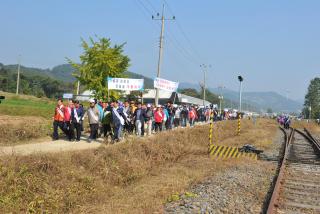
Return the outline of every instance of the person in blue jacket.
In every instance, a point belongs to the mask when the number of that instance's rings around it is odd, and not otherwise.
[[[119,102],[117,101],[115,101],[113,105],[112,112],[112,119],[114,127],[114,133],[113,140],[119,142],[121,138],[122,129],[124,125],[126,119],[124,114],[123,112],[123,108],[120,108],[119,106]]]
[[[74,107],[71,112],[71,120],[73,124],[72,128],[73,127],[74,127],[76,131],[76,141],[79,142],[80,140],[81,133],[82,129],[82,125],[84,113],[84,109],[83,108],[80,104],[79,101],[74,101],[75,106]],[[69,130],[73,132],[75,131],[73,130]]]

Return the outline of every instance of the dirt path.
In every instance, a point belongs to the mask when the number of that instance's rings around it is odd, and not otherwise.
[[[39,153],[50,153],[70,151],[84,150],[89,149],[93,149],[97,148],[102,145],[103,145],[103,139],[101,138],[96,141],[93,141],[89,144],[87,140],[88,136],[82,136],[81,141],[77,142],[70,142],[66,140],[61,140],[53,141],[49,139],[43,140],[44,141],[41,140],[36,143],[31,143],[12,146],[0,146],[0,155],[13,155],[11,154],[20,155],[27,155]],[[199,123],[194,125],[198,126],[201,125],[205,125],[205,123]],[[181,129],[181,127],[179,128],[171,130],[174,132],[176,130]],[[148,137],[143,137],[146,138],[152,137],[155,135],[152,135]],[[188,130],[191,127],[187,127]],[[136,137],[134,136],[129,136],[132,137]]]
[[[44,141],[40,143],[26,144],[11,146],[6,146],[0,147],[0,155],[13,155],[11,154],[20,155],[28,155],[36,153],[50,153],[57,152],[74,151],[79,150],[92,149],[97,148],[102,145],[102,140],[94,141],[90,143],[89,143],[84,139],[80,140],[82,141],[76,142],[70,142],[65,140],[61,140],[53,141],[52,140]]]

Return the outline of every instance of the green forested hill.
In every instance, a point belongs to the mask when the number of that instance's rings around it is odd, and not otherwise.
[[[31,69],[23,67],[21,70],[20,79],[20,84],[19,93],[22,94],[33,95],[39,97],[47,97],[51,98],[59,96],[63,93],[68,92],[72,92],[74,87],[73,88],[73,83],[60,81],[54,78],[47,74],[45,70],[43,72],[39,69]],[[14,66],[8,66],[8,67],[0,65],[0,90],[3,91],[15,93],[16,89],[17,72],[14,70]]]
[[[75,79],[72,75],[73,71],[74,73],[74,68],[69,64],[64,64],[53,67],[52,69],[43,69],[21,66],[21,73],[22,73],[26,76],[34,76],[49,77],[53,79],[69,83],[74,83]],[[146,77],[142,75],[131,72],[126,72],[123,74],[127,77],[132,78],[143,78],[145,81],[145,88],[153,88],[153,79]],[[4,65],[0,63],[0,67],[4,68],[12,73],[17,73],[17,65]]]
[[[53,67],[52,69],[42,69],[23,66],[20,67],[21,75],[20,89],[20,93],[25,94],[33,95],[39,97],[52,97],[61,96],[62,93],[73,93],[74,87],[75,77],[71,76],[75,69],[69,64],[64,64]],[[17,73],[18,65],[4,65],[0,63],[0,90],[14,93],[16,89],[16,85]],[[145,81],[145,88],[153,88],[153,80],[142,75],[130,72],[125,72],[124,75],[125,77],[134,78],[143,78]]]

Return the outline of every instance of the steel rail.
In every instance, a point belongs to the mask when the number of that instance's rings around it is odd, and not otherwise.
[[[280,191],[280,190],[284,176],[285,171],[286,159],[288,157],[289,149],[289,145],[292,141],[292,139],[294,135],[295,129],[291,128],[290,127],[291,130],[289,136],[287,134],[283,128],[280,128],[284,131],[285,135],[284,154],[281,160],[280,161],[280,167],[279,171],[271,198],[269,202],[269,205],[267,210],[267,214],[271,214],[275,213],[276,209],[278,206]]]
[[[313,143],[313,145],[317,151],[318,155],[320,155],[320,142],[312,136],[312,135],[309,131],[308,129],[304,128],[305,133],[304,133],[300,131],[298,132],[304,135],[308,140],[309,138],[309,141]]]

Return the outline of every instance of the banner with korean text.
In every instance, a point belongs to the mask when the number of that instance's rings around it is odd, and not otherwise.
[[[179,84],[180,83],[171,81],[156,77],[154,80],[154,88],[156,88],[168,91],[177,91]]]
[[[144,90],[144,79],[139,79],[121,78],[113,78],[109,77],[107,78],[108,84],[108,89],[121,90],[125,91],[129,91]]]

